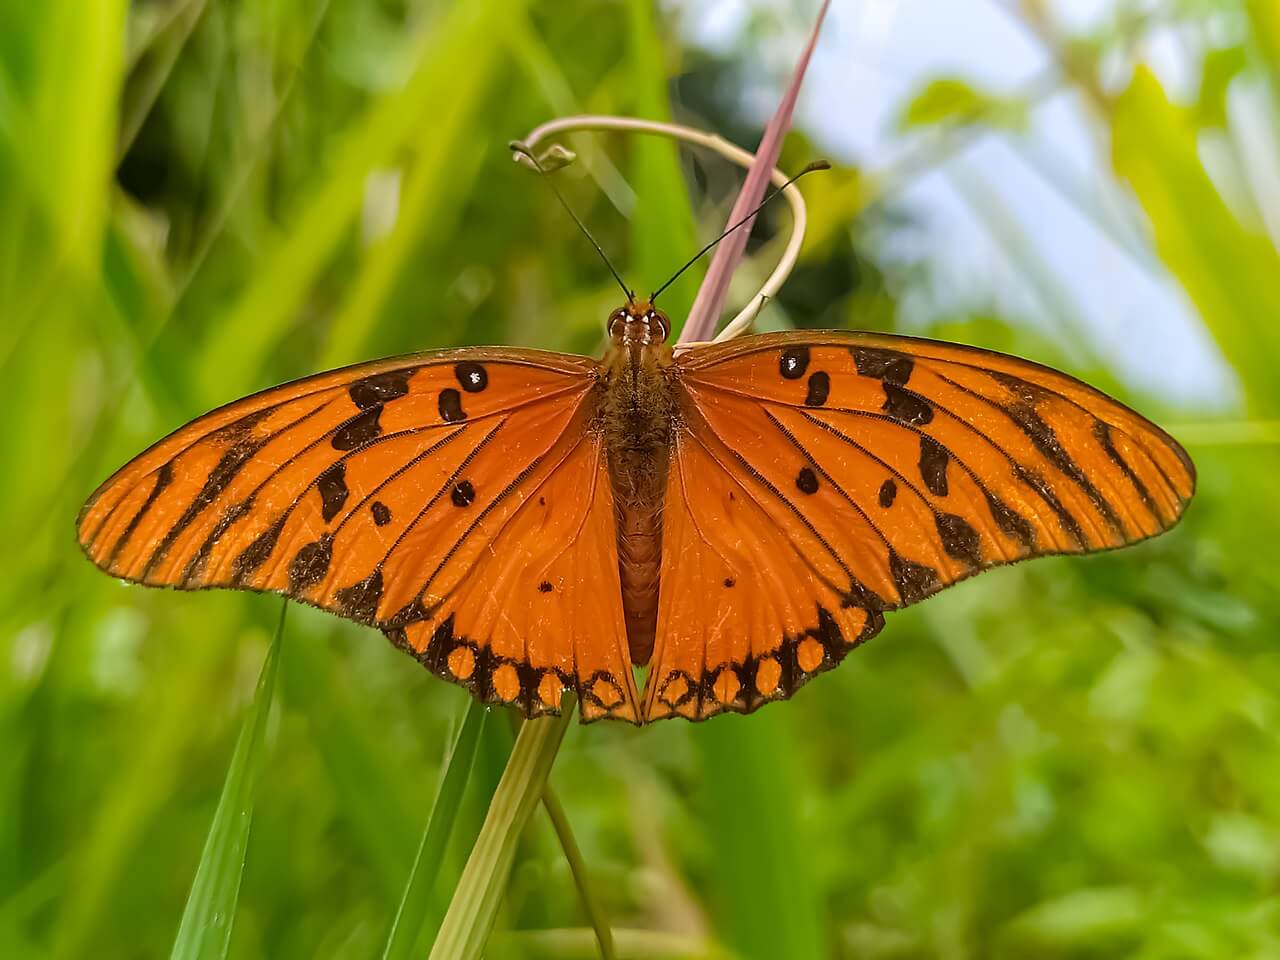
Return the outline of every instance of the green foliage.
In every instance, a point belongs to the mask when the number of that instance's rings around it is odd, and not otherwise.
[[[719,132],[752,129],[733,92],[759,68],[754,49],[718,57],[685,48],[666,4],[580,3],[158,0],[0,4],[0,397],[3,401],[0,619],[0,957],[159,956],[171,951],[232,766],[272,637],[278,601],[224,592],[149,591],[110,581],[79,556],[70,522],[95,483],[160,435],[237,394],[352,359],[464,343],[515,343],[593,354],[619,291],[541,182],[511,162],[505,143],[565,110],[648,114],[699,117]],[[1201,488],[1185,522],[1170,535],[1116,555],[1038,562],[987,574],[890,619],[884,634],[786,705],[699,725],[570,728],[553,775],[620,956],[827,956],[867,958],[1280,957],[1280,663],[1275,444],[1220,442],[1206,414],[1133,394],[1077,322],[1070,278],[1034,277],[1046,313],[1065,322],[1038,338],[1016,316],[955,314],[926,332],[1029,355],[1079,372],[1168,424],[1195,421]],[[259,776],[229,955],[375,957],[384,949],[442,779],[442,761],[466,699],[365,629],[295,607],[266,758]],[[1085,58],[1064,71],[1107,128],[1116,186],[1131,193],[1151,240],[1145,263],[1181,286],[1241,385],[1241,416],[1272,422],[1280,409],[1275,242],[1260,227],[1276,199],[1205,164],[1206,140],[1241,141],[1228,93],[1245,84],[1280,116],[1280,21],[1270,0],[1167,5],[1193,35],[1214,38],[1197,103],[1184,106],[1145,68],[1118,75]],[[558,182],[627,278],[644,293],[716,229],[739,172],[659,142],[583,135]],[[838,170],[808,179],[815,228],[796,277],[761,323],[895,327],[899,298],[929,293],[927,272],[901,259],[898,171]],[[594,947],[565,858],[545,818],[534,810],[495,917],[494,956],[593,956]],[[448,902],[511,749],[505,724],[486,722],[428,893],[412,911],[427,922]],[[909,112],[944,143],[987,130],[1025,147],[998,100],[940,77]],[[1026,271],[1043,271],[989,183],[956,179],[996,243]],[[668,307],[697,288],[693,277],[672,289]],[[806,147],[783,155],[792,169],[814,156]],[[1132,49],[1061,42],[1057,50]]]
[[[632,216],[631,242],[637,279],[625,278],[639,286],[636,294],[646,297],[678,269],[685,259],[701,247],[675,145],[660,138],[639,138],[633,147],[632,179],[640,202]],[[635,100],[625,111],[643,119],[671,121],[668,93],[669,58],[679,53],[679,46],[665,43],[659,33],[655,6],[648,0],[627,0],[629,19],[627,65]],[[663,308],[676,320],[674,336],[688,313],[705,267],[695,268],[662,297]]]
[[[1112,104],[1113,159],[1118,174],[1131,185],[1151,220],[1156,249],[1195,301],[1210,331],[1243,380],[1246,389],[1259,411],[1280,411],[1280,387],[1274,375],[1274,358],[1280,355],[1280,327],[1267,320],[1274,312],[1274,277],[1280,274],[1280,255],[1261,229],[1242,223],[1228,206],[1200,161],[1193,116],[1170,103],[1155,76],[1146,68],[1138,68],[1129,86]]]
[[[1025,127],[1027,104],[1019,98],[1000,97],[981,91],[963,80],[941,76],[930,81],[908,102],[900,117],[900,125],[905,128],[951,124],[965,125],[978,123],[1001,126],[1016,130]]]

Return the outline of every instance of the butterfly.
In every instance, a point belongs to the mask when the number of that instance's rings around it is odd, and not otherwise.
[[[882,629],[885,615],[986,569],[1036,556],[1104,551],[1152,537],[1177,523],[1195,490],[1195,467],[1179,443],[1147,419],[1075,378],[1029,361],[967,346],[879,333],[803,331],[761,334],[673,352],[668,317],[646,300],[631,300],[607,319],[609,345],[602,359],[527,349],[451,349],[359,364],[268,389],[205,414],[152,446],[99,486],[78,515],[78,541],[94,564],[126,582],[190,589],[222,587],[278,593],[378,629],[429,669],[487,704],[511,704],[528,718],[558,712],[565,692],[576,694],[583,723],[609,717],[638,724],[674,716],[698,720],[786,699]],[[647,682],[639,691],[632,668],[648,665]]]

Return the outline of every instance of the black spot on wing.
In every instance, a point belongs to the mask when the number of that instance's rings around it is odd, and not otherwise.
[[[487,372],[482,364],[472,361],[464,361],[455,365],[454,372],[457,380],[464,391],[472,393],[482,392],[488,386],[488,377]]]
[[[810,360],[810,349],[806,346],[800,345],[786,348],[782,352],[779,365],[780,375],[786,379],[794,380],[802,377],[807,370]]]
[[[371,624],[377,622],[377,608],[383,592],[383,578],[380,570],[376,569],[369,576],[353,585],[336,591],[334,596],[337,607],[344,616],[362,623]]]
[[[447,388],[440,392],[438,399],[438,411],[443,421],[451,423],[463,421],[467,418],[461,404],[461,396],[457,389]]]
[[[998,526],[1007,534],[1018,541],[1028,551],[1036,549],[1035,530],[1029,521],[1010,507],[984,487],[983,489],[991,512]]]
[[[808,495],[816,493],[819,488],[819,482],[815,473],[812,468],[806,466],[801,469],[797,475],[796,484],[797,488],[802,492]]]
[[[348,387],[348,392],[353,402],[362,410],[368,410],[405,395],[409,392],[409,378],[417,371],[410,369],[389,371],[364,378],[353,383]]]
[[[810,630],[810,634],[822,644],[826,655],[825,659],[833,666],[839,661],[846,651],[848,644],[838,623],[832,614],[822,606],[817,606],[818,622],[817,627]]]
[[[885,400],[881,410],[893,419],[905,424],[922,426],[931,422],[934,414],[931,405],[923,398],[886,379],[883,385]]]
[[[539,583],[538,588],[539,592],[548,593],[553,591],[553,585],[548,581],[544,580]]]
[[[451,614],[433,632],[432,636],[421,656],[422,663],[434,673],[446,679],[453,679],[452,674],[448,667],[448,655],[457,644],[453,634],[454,618]]]
[[[143,518],[149,511],[162,493],[172,483],[172,463],[166,463],[157,470],[155,482],[145,501],[134,515],[114,545],[105,566],[108,570],[115,565],[123,549],[126,545]]]
[[[878,501],[881,507],[886,509],[892,506],[896,498],[897,490],[897,485],[893,478],[888,478],[882,484],[879,490],[878,497]]]
[[[379,404],[368,407],[360,414],[348,421],[336,430],[331,441],[333,448],[340,451],[350,451],[378,437],[382,432],[379,420],[383,407]]]
[[[988,376],[1003,386],[1021,403],[1033,407],[1052,394],[1044,388],[1014,375],[997,370],[986,370]]]
[[[1061,444],[1053,429],[1043,419],[1031,404],[1019,402],[1004,408],[1006,412],[1043,456],[1082,489],[1104,520],[1112,529],[1123,537],[1124,531],[1120,521],[1111,505],[1092,483]]]
[[[434,614],[434,610],[425,606],[419,598],[415,598],[394,614],[386,621],[386,625],[398,628],[402,628],[418,622],[429,620]]]
[[[944,548],[948,555],[964,562],[973,568],[981,564],[980,542],[978,533],[965,519],[955,514],[937,513],[935,517],[936,528]]]
[[[244,584],[247,578],[267,560],[277,543],[287,517],[283,515],[274,520],[265,531],[257,536],[235,559],[232,564],[232,585],[239,586]]]
[[[469,480],[463,480],[455,485],[451,493],[451,501],[457,507],[461,508],[469,506],[475,499],[476,495],[475,490],[472,484]]]
[[[153,552],[144,569],[141,579],[145,580],[152,568],[164,558],[178,537],[231,483],[245,465],[267,441],[255,437],[245,429],[240,436],[223,454],[208,476],[200,491],[169,530]]]
[[[384,526],[390,522],[392,518],[392,513],[389,507],[381,501],[374,501],[370,508],[373,520],[376,526]]]
[[[935,496],[944,497],[948,494],[947,468],[950,458],[947,449],[930,436],[920,434],[920,443],[919,469],[926,488]]]
[[[1164,522],[1163,517],[1144,482],[1124,459],[1114,444],[1110,425],[1101,420],[1095,420],[1093,428],[1094,435],[1109,458],[1131,483],[1146,509],[1159,521]]]
[[[842,605],[847,608],[855,607],[876,613],[891,609],[896,605],[882,598],[859,580],[851,576],[849,588],[842,600]]]
[[[325,534],[316,541],[304,545],[293,558],[289,568],[290,593],[300,594],[321,582],[327,573],[332,559],[332,551],[333,539],[331,534]]]
[[[190,559],[184,571],[180,582],[182,586],[186,587],[198,584],[203,576],[205,566],[215,546],[233,524],[248,514],[253,505],[253,497],[230,506],[223,514],[200,547]]]
[[[726,588],[733,588],[736,584],[736,580],[731,577],[726,577],[723,582],[723,586]]]
[[[322,516],[326,523],[332,521],[347,500],[349,493],[345,480],[345,462],[340,459],[320,474],[317,480],[317,487],[322,503]]]
[[[817,371],[808,378],[805,406],[816,407],[824,405],[827,401],[830,391],[830,376],[824,371]]]
[[[1077,520],[1056,495],[1051,485],[1039,474],[1019,464],[1015,466],[1015,473],[1019,480],[1035,491],[1049,506],[1058,518],[1060,527],[1077,549],[1087,549],[1087,541]]]
[[[933,568],[907,559],[891,549],[889,555],[890,572],[901,599],[901,604],[905,605],[917,602],[930,595],[938,589],[940,585],[937,573]]]
[[[863,376],[881,380],[887,384],[892,384],[900,387],[907,383],[913,371],[914,361],[908,356],[891,350],[867,347],[853,347],[852,351],[858,373]]]

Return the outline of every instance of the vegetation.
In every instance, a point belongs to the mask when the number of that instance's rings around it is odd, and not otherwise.
[[[463,724],[466,694],[431,677],[371,631],[295,606],[278,638],[280,600],[225,592],[189,594],[124,587],[82,560],[70,529],[79,503],[111,469],[189,417],[250,390],[347,361],[452,344],[509,343],[593,353],[618,290],[542,184],[511,162],[505,145],[552,115],[583,111],[688,119],[751,146],[759,129],[736,91],[765,83],[749,32],[732,53],[703,52],[682,41],[681,13],[641,0],[578,2],[375,0],[94,0],[0,1],[0,396],[3,400],[0,609],[0,956],[222,956],[201,917],[229,926],[231,957],[371,957],[424,954],[408,927],[438,927],[512,745],[501,715]],[[891,619],[883,635],[786,705],[699,725],[570,727],[551,777],[620,955],[640,957],[1280,957],[1280,515],[1280,327],[1277,307],[1280,128],[1280,13],[1272,0],[1122,1],[1090,36],[1065,36],[1042,1],[1007,4],[1056,57],[1051,89],[1072,88],[1088,106],[1114,189],[1143,224],[1143,256],[1183,290],[1239,384],[1234,407],[1209,413],[1133,392],[1100,347],[1069,326],[1034,335],[1023,317],[956,307],[919,332],[1035,356],[1125,396],[1185,439],[1200,468],[1200,491],[1185,522],[1168,536],[1114,555],[1036,562],[986,574]],[[902,109],[903,123],[933,128],[910,165],[864,172],[846,164],[806,180],[813,224],[800,269],[762,324],[898,328],[901,302],[928,283],[927,262],[903,264],[893,242],[914,214],[899,190],[915,171],[986,135],[1019,142],[1041,91],[987,91],[940,76]],[[657,283],[722,222],[740,171],[665,143],[583,135],[561,186],[627,276]],[[520,840],[489,956],[596,956],[596,946],[552,820],[538,815]],[[1142,38],[1173,23],[1200,82],[1194,102],[1174,98],[1142,60]],[[989,181],[968,193],[1012,263],[1029,264]],[[803,126],[788,140],[783,166],[795,170],[814,157]],[[457,810],[450,839],[424,833],[433,806]],[[452,744],[470,767],[435,798]],[[693,301],[696,271],[668,293],[673,317]],[[438,867],[409,881],[418,849]],[[776,209],[759,232],[767,239],[787,214]]]

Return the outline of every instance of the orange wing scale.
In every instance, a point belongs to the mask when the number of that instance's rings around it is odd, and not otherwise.
[[[1178,443],[1136,413],[1075,379],[1028,361],[965,347],[886,335],[795,332],[763,335],[687,351],[676,362],[682,406],[667,495],[657,649],[643,700],[646,720],[679,714],[696,720],[726,710],[747,712],[772,699],[782,699],[880,628],[883,612],[914,603],[974,573],[1026,557],[1111,549],[1152,536],[1175,524],[1194,491],[1194,468]]]
[[[100,487],[83,509],[78,525],[81,544],[95,564],[126,580],[184,588],[231,587],[276,592],[381,628],[443,677],[464,685],[484,702],[515,703],[531,716],[557,710],[564,687],[580,694],[584,720],[608,715],[636,721],[636,697],[627,655],[617,574],[613,510],[600,439],[592,428],[598,374],[591,360],[542,352],[462,350],[381,361],[298,381],[231,404],[185,426],[137,458]]]

